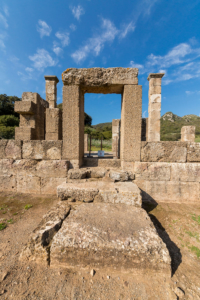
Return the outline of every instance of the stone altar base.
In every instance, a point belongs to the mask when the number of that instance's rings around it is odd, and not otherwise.
[[[70,214],[63,222],[61,229],[55,235],[52,242],[50,250],[50,265],[53,267],[87,267],[94,268],[109,267],[121,270],[135,270],[148,272],[149,270],[166,274],[170,276],[171,272],[171,260],[166,246],[158,235],[146,211],[141,208],[122,204],[88,203],[79,205],[75,210],[71,210]]]

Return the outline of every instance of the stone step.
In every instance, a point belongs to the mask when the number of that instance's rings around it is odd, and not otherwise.
[[[97,268],[105,267],[123,270],[136,270],[136,272],[142,272],[152,274],[152,272],[166,274],[170,277],[171,273],[171,261],[169,253],[166,246],[158,234],[145,210],[139,207],[125,205],[104,203],[83,203],[71,211],[69,216],[64,220],[61,228],[56,234],[53,239],[50,250],[51,262],[51,267],[84,267]]]
[[[81,182],[81,180],[73,183],[66,182],[62,184],[57,187],[57,196],[62,200],[66,200],[68,199],[85,202],[91,202],[96,201],[94,202],[116,203],[114,204],[121,203],[141,207],[142,201],[141,192],[137,185],[132,182],[117,182],[115,183],[113,182],[97,181]]]

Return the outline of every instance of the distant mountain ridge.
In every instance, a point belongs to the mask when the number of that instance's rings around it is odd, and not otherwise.
[[[179,116],[170,112],[166,112],[161,118],[161,140],[164,141],[177,141],[181,139],[181,130],[182,126],[187,126],[191,125],[196,127],[196,138],[200,137],[200,117],[194,114],[186,115],[182,117]],[[112,122],[107,122],[105,123],[101,123],[91,126],[94,128],[99,131],[107,130],[108,131],[112,131]]]

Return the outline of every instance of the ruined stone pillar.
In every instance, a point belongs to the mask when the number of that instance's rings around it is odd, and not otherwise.
[[[124,85],[124,89],[122,97],[121,123],[121,145],[120,156],[122,163],[122,168],[131,167],[131,162],[140,161],[141,136],[142,116],[142,86],[136,85]]]
[[[184,141],[195,142],[195,126],[183,126],[181,129],[181,141]]]
[[[46,83],[46,101],[49,102],[49,108],[56,108],[57,106],[57,84],[59,81],[57,77],[58,76],[53,76],[47,75],[45,76],[44,76]]]
[[[119,119],[113,119],[112,122],[112,146],[113,158],[118,159],[120,155],[119,151],[120,149],[120,128],[121,120]]]
[[[46,111],[46,132],[45,139],[48,140],[62,140],[62,112],[59,108],[55,108],[57,107],[57,84],[59,81],[57,77],[58,76],[43,76],[45,77],[46,85],[46,99],[49,104],[49,108]]]
[[[64,85],[63,88],[63,159],[66,159],[70,161],[70,166],[74,168],[78,168],[82,165],[83,161],[84,153],[84,94],[81,90],[80,85]]]
[[[156,141],[160,141],[160,121],[161,101],[161,80],[164,75],[164,73],[152,73],[148,75],[149,87],[149,104],[148,111],[149,115],[148,120],[148,140],[149,142]]]
[[[88,152],[88,134],[84,134],[84,153]]]

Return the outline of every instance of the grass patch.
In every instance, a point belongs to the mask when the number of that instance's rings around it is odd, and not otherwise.
[[[14,220],[13,222],[13,219],[10,219],[6,221],[8,222],[6,223],[13,224]]]
[[[27,210],[33,207],[34,206],[30,204],[26,204],[28,205],[25,205],[24,209]]]
[[[200,216],[198,216],[194,214],[192,214],[192,220],[193,220],[200,225]]]
[[[191,231],[185,231],[190,237],[194,237],[199,243],[199,234],[195,232],[196,233],[192,233]]]
[[[13,213],[13,215],[18,215],[18,212],[14,212],[16,213]]]
[[[7,208],[8,206],[4,204],[1,208],[0,206],[0,210],[3,210]]]
[[[195,253],[198,259],[199,257],[200,259],[200,249],[194,246],[190,247],[188,247],[192,252],[196,252]]]
[[[5,223],[0,223],[0,231],[6,228],[7,226],[7,224]]]

